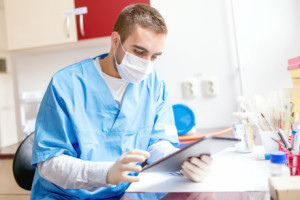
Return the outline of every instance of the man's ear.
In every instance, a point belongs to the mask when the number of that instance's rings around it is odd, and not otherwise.
[[[116,49],[119,45],[120,39],[119,40],[120,36],[119,33],[115,31],[113,33],[112,31],[111,38],[111,47],[112,49]]]

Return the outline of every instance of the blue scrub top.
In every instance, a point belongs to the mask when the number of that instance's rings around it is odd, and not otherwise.
[[[32,157],[32,165],[36,167],[38,163],[63,154],[69,155],[83,160],[92,161],[116,161],[120,155],[133,149],[147,150],[148,147],[160,140],[167,140],[175,146],[179,145],[177,135],[167,135],[164,129],[166,125],[171,125],[175,126],[173,112],[164,83],[155,70],[139,83],[134,84],[129,83],[122,102],[120,110],[108,87],[96,68],[93,59],[87,59],[64,68],[56,73],[53,77],[49,85],[43,98],[37,118],[35,138]],[[77,189],[64,189],[40,177],[38,170],[36,170],[32,187],[31,195],[31,199],[101,199],[113,197],[119,198],[130,184],[123,182],[113,188],[102,187],[96,190],[92,191]],[[102,59],[108,54],[104,54],[99,57]]]

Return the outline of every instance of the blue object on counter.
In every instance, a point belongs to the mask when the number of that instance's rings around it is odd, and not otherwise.
[[[284,164],[286,164],[287,163],[286,152],[280,151],[273,151],[270,155],[270,157],[271,163]]]
[[[183,135],[185,134],[192,129],[195,125],[195,117],[193,112],[188,106],[181,104],[175,104],[174,106],[173,104],[173,109],[175,120],[175,125],[177,129],[178,133],[178,135]]]

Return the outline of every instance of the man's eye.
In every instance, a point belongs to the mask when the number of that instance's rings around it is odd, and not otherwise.
[[[157,56],[152,56],[151,59],[153,61],[157,59]]]
[[[143,51],[139,51],[135,50],[135,53],[138,55],[143,55],[145,53]]]

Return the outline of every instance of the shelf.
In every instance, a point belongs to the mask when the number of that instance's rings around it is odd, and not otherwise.
[[[110,36],[106,37],[105,37],[90,39],[81,40],[76,42],[49,46],[33,48],[20,50],[14,50],[9,52],[14,53],[29,54],[33,55],[46,53],[50,53],[63,51],[70,50],[85,48],[94,47],[105,45],[109,45],[110,43]]]
[[[13,75],[9,72],[0,72],[0,76],[4,75],[5,76],[9,76]]]
[[[1,107],[0,105],[0,112],[3,111],[12,110],[15,108],[12,106],[3,106]]]

